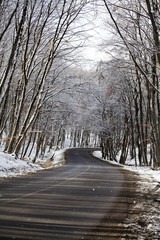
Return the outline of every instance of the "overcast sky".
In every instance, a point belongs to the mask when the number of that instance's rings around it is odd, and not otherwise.
[[[89,21],[86,28],[88,28],[88,35],[89,35],[85,42],[85,45],[83,50],[82,53],[85,59],[88,60],[88,67],[92,66],[95,63],[93,62],[98,62],[102,60],[107,60],[110,58],[109,54],[105,53],[105,51],[102,47],[102,43],[106,40],[111,37],[111,35],[109,31],[107,31],[107,27],[105,25],[105,20],[108,14],[104,6],[99,6],[97,7],[96,8],[94,13],[94,11],[90,11],[88,14],[88,19]]]

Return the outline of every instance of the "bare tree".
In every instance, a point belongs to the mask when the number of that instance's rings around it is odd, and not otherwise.
[[[8,37],[7,33],[11,32],[14,37],[13,40],[9,39],[11,43],[11,47],[8,60],[3,58],[4,63],[1,67],[2,71],[0,88],[1,92],[1,115],[2,119],[1,124],[1,134],[5,133],[9,137],[5,148],[8,153],[14,152],[17,156],[20,151],[22,144],[26,138],[27,132],[32,129],[38,119],[44,103],[48,101],[53,95],[62,91],[61,84],[56,82],[61,72],[57,72],[57,65],[64,64],[59,59],[74,50],[69,42],[70,38],[70,27],[79,15],[84,6],[86,5],[87,1],[78,2],[75,0],[65,1],[67,0],[58,0],[56,1],[50,0],[46,2],[33,0],[31,1],[25,0],[27,1],[21,2],[17,1],[14,8],[10,6],[5,10],[6,12],[13,8],[12,12],[9,19],[6,23],[1,34],[1,48],[4,53],[9,45],[4,46],[4,40]],[[8,110],[12,112],[8,117]]]
[[[141,2],[136,0],[129,3],[126,1],[118,1],[109,4],[106,0],[103,1],[110,16],[115,29],[129,54],[129,57],[132,61],[132,69],[131,76],[134,84],[131,85],[136,95],[134,99],[135,106],[135,113],[137,125],[136,124],[137,132],[137,146],[139,146],[139,161],[141,162],[141,156],[143,160],[143,164],[147,165],[150,164],[147,159],[147,145],[151,145],[151,159],[153,156],[153,165],[158,167],[160,163],[159,144],[159,106],[159,34],[158,36],[159,26],[158,22],[159,16],[159,5],[158,1],[145,1]],[[151,134],[149,129],[152,129]],[[140,156],[140,151],[143,155]],[[123,58],[125,62],[127,59]]]

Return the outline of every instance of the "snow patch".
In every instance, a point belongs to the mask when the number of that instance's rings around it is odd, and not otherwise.
[[[130,162],[128,161],[126,164],[126,165],[119,164],[118,162],[112,161],[105,159],[102,158],[102,154],[101,151],[95,151],[93,152],[93,156],[94,156],[101,159],[101,160],[106,161],[112,164],[121,166],[128,170],[138,173],[144,180],[143,182],[145,185],[146,181],[147,183],[150,182],[153,184],[152,187],[153,188],[158,184],[160,184],[160,169],[155,170],[150,168],[150,167],[139,166],[135,167],[137,166],[133,166],[131,165],[130,167]],[[129,165],[127,165],[128,163]]]
[[[52,168],[59,167],[65,164],[65,157],[64,152],[65,154],[65,149],[61,150],[59,150],[52,153],[53,157],[53,162],[48,155],[48,160],[45,155],[45,159],[39,159],[35,162],[37,163],[32,163],[31,159],[27,159],[23,160],[20,159],[15,157],[14,154],[7,154],[3,152],[0,151],[0,178],[13,177],[20,175],[25,175],[23,174],[38,172],[36,171]]]
[[[139,232],[138,239],[146,239],[144,234],[152,235],[152,239],[160,239],[160,169],[155,170],[150,167],[139,166],[135,167],[136,166],[131,165],[131,161],[128,159],[127,163],[130,165],[122,165],[117,162],[108,160],[102,158],[102,154],[101,151],[93,151],[93,156],[102,160],[108,162],[112,164],[121,166],[126,169],[130,171],[136,172],[140,176],[140,180],[138,183],[138,187],[137,191],[142,197],[141,201],[140,202],[136,201],[134,201],[133,211],[137,209],[141,212],[133,219],[132,216],[127,221],[127,225],[132,227],[133,231]],[[142,202],[143,196],[145,196],[143,201]]]
[[[0,152],[0,177],[9,177],[21,175],[25,174],[29,172],[31,172],[32,173],[37,171],[43,169],[40,165],[27,162],[17,158],[13,155]]]
[[[61,165],[65,164],[66,160],[65,162],[65,153],[66,149],[62,149],[57,151],[56,151],[54,155],[54,164],[57,165]]]

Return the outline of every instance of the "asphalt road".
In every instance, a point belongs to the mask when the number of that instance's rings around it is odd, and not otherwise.
[[[122,168],[118,166],[112,166],[111,164],[105,163],[93,157],[89,153],[90,149],[69,149],[66,154],[67,164],[61,168],[43,171],[35,174],[9,179],[4,181],[0,181],[0,239],[6,240],[13,239],[20,239],[27,240],[31,239],[38,240],[99,240],[136,239],[131,233],[129,228],[122,227],[121,223],[127,218],[130,207],[134,200],[136,187],[135,176]]]

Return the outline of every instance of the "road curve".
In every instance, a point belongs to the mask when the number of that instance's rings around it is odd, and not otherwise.
[[[27,240],[31,239],[38,240],[100,240],[135,239],[129,228],[125,228],[120,224],[127,218],[130,207],[134,200],[134,195],[136,188],[136,176],[130,174],[121,167],[105,163],[95,158],[89,153],[92,149],[69,149],[66,153],[67,164],[61,168],[43,171],[35,174],[14,178],[0,182],[0,239],[6,240],[17,239]]]

